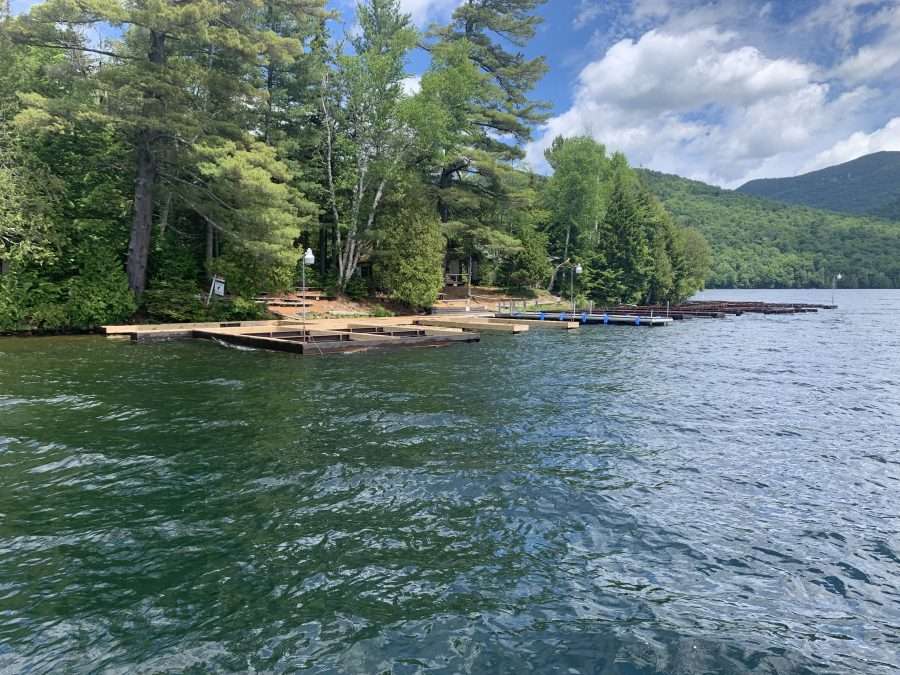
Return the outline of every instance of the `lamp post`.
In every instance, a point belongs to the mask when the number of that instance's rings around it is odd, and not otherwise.
[[[574,292],[574,288],[575,276],[581,274],[583,270],[582,266],[580,264],[576,264],[572,269],[571,280],[571,285],[572,307],[573,307],[572,311],[573,317],[576,311],[576,300]]]
[[[301,275],[302,279],[301,283],[302,293],[302,318],[304,342],[306,342],[308,337],[306,329],[307,307],[307,299],[305,275],[305,269],[307,265],[313,265],[315,262],[315,257],[311,248],[307,248],[302,260],[301,271]]]
[[[843,276],[841,273],[836,273],[833,278],[832,291],[832,305],[836,304],[835,303],[835,292],[836,286],[838,281],[842,280]]]

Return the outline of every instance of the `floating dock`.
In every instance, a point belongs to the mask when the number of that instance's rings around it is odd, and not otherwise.
[[[647,316],[615,314],[610,313],[594,314],[585,311],[576,313],[566,312],[529,312],[497,313],[495,318],[515,321],[526,320],[530,323],[535,322],[573,322],[583,325],[621,325],[651,327],[661,327],[670,325],[673,321],[671,317],[659,316]]]
[[[498,323],[505,324],[509,323],[514,324],[525,325],[531,329],[554,330],[578,330],[581,324],[576,321],[544,321],[521,318],[510,318],[492,317],[487,319],[489,323],[496,324]]]
[[[322,327],[311,322],[305,325],[297,321],[252,321],[240,322],[115,326],[103,327],[107,337],[124,337],[139,342],[190,338],[211,340],[246,347],[313,355],[417,347],[438,347],[458,343],[478,342],[481,336],[476,332],[407,325],[401,322],[377,323],[342,322],[334,327]]]
[[[435,327],[454,328],[466,331],[473,331],[491,333],[518,334],[529,330],[529,326],[524,322],[505,322],[493,321],[492,317],[446,318],[428,317],[414,320],[417,325]]]
[[[770,315],[814,313],[823,310],[837,309],[835,305],[796,303],[777,303],[722,301],[691,301],[678,305],[620,305],[606,310],[618,314],[633,316],[664,316],[679,320],[698,318],[724,318],[729,315],[739,316],[745,314],[753,313]]]
[[[418,347],[437,347],[460,343],[479,342],[482,333],[521,334],[533,329],[571,331],[585,325],[660,327],[671,325],[675,320],[699,318],[719,318],[746,313],[789,314],[815,312],[821,309],[834,309],[832,305],[779,304],[716,301],[712,302],[690,302],[668,308],[656,306],[621,306],[600,311],[522,311],[490,312],[451,316],[409,316],[363,319],[312,319],[306,322],[295,319],[278,320],[106,326],[102,328],[108,337],[128,339],[139,342],[188,338],[214,340],[221,343],[253,348],[314,355]]]

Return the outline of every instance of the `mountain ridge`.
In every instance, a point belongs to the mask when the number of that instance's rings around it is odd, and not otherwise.
[[[773,200],[726,189],[674,175],[642,169],[638,171],[646,187],[660,199],[679,224],[694,227],[706,237],[713,249],[713,266],[707,285],[711,288],[786,288],[829,287],[838,273],[843,275],[842,286],[850,288],[900,288],[900,223],[869,216],[841,213]]]
[[[756,179],[748,182],[737,188],[736,192],[763,198],[838,212],[873,216],[900,221],[900,151],[881,151],[862,156],[850,161],[792,177]]]

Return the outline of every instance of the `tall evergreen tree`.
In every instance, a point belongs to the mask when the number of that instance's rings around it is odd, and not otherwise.
[[[248,62],[257,63],[262,53],[288,62],[302,50],[299,39],[278,35],[259,24],[255,4],[249,0],[214,2],[207,0],[160,1],[88,0],[76,3],[65,0],[47,0],[5,27],[13,41],[97,56],[103,60],[95,78],[98,91],[94,106],[66,99],[33,98],[32,103],[46,114],[48,121],[57,115],[104,117],[114,124],[133,149],[133,213],[127,259],[129,287],[139,296],[146,286],[154,215],[164,164],[178,160],[197,143],[218,137],[233,140],[245,128],[239,121],[224,119],[216,103],[256,96],[252,81],[246,80]],[[84,28],[108,25],[125,29],[123,40],[97,45],[89,44],[83,37]],[[281,11],[295,15],[298,21],[322,8],[322,0],[281,0]],[[169,177],[174,181],[193,181],[174,172]],[[234,111],[233,103],[223,109]]]
[[[534,12],[546,0],[467,0],[455,10],[450,24],[433,30],[430,48],[437,57],[434,68],[439,71],[456,71],[450,76],[465,86],[444,92],[446,107],[458,113],[443,161],[435,170],[439,192],[439,207],[443,221],[465,219],[473,194],[485,190],[497,190],[498,163],[520,159],[523,155],[522,145],[530,139],[533,125],[543,120],[545,105],[531,101],[528,94],[547,70],[543,57],[528,60],[521,50],[533,36],[541,20]]]
[[[618,299],[625,302],[633,302],[642,299],[652,267],[652,259],[644,227],[645,212],[639,198],[637,180],[622,158],[614,158],[609,197],[601,229],[598,247],[608,273],[613,273],[621,289],[621,295]]]

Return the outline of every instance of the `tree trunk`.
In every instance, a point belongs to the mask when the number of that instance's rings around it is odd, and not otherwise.
[[[570,222],[567,228],[564,249],[563,262],[554,268],[547,290],[548,293],[551,293],[557,277],[560,268],[568,262],[568,254],[570,239],[572,223]]]
[[[157,169],[155,159],[150,148],[150,141],[148,132],[141,132],[137,152],[137,177],[135,182],[134,211],[126,268],[130,290],[139,298],[146,288],[147,270],[153,222],[153,200]]]
[[[318,263],[319,279],[323,281],[326,277],[328,266],[328,247],[330,232],[328,223],[321,222],[319,227],[318,246]]]
[[[208,269],[211,271],[212,267],[210,266],[215,255],[215,231],[212,223],[207,220],[206,243],[206,261]]]
[[[136,174],[134,198],[134,213],[126,269],[130,288],[137,297],[141,296],[146,287],[148,261],[152,234],[154,193],[157,180],[158,168],[153,146],[156,134],[150,129],[142,129],[137,134],[136,161]],[[150,30],[150,50],[148,54],[149,61],[156,66],[163,66],[166,60],[165,47],[166,34]],[[160,95],[152,90],[147,90],[144,95],[144,108],[149,116],[160,112]]]
[[[441,191],[452,186],[452,177],[455,170],[448,167],[442,169],[438,185],[439,189],[438,194],[438,211],[441,222],[445,223],[450,220],[450,212],[449,207],[441,197]]]
[[[264,120],[264,142],[268,145],[271,141],[271,129],[274,105],[272,96],[275,88],[275,65],[274,60],[270,55],[265,65],[266,73],[266,81],[267,99]],[[270,0],[266,5],[266,19],[265,26],[271,31],[275,32],[276,27],[273,4]]]

